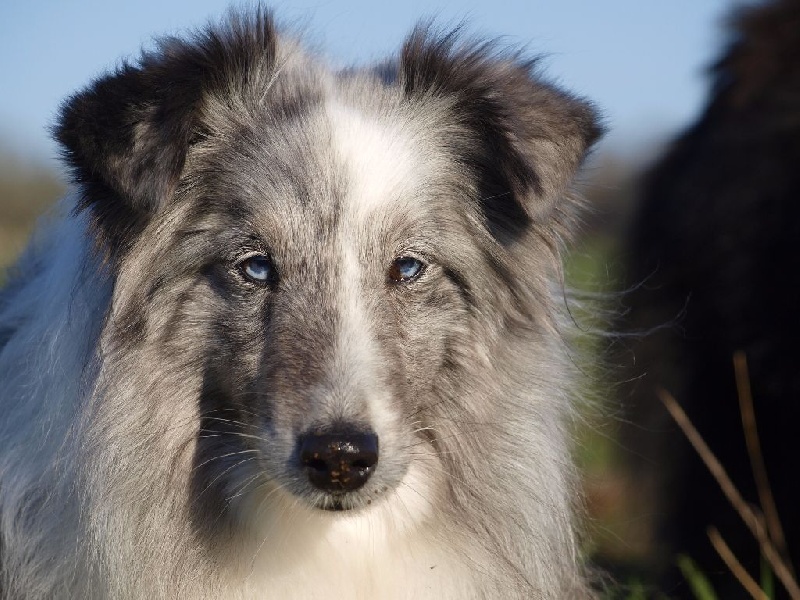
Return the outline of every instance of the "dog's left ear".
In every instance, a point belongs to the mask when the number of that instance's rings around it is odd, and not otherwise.
[[[505,56],[496,52],[492,44],[459,45],[457,32],[444,36],[435,36],[424,26],[416,29],[404,45],[400,63],[399,81],[407,97],[424,102],[431,99],[443,100],[450,122],[445,142],[460,162],[478,177],[480,199],[490,224],[510,233],[520,228],[520,221],[542,220],[565,191],[589,148],[602,133],[597,114],[591,105],[536,79],[532,73],[535,61],[522,61],[517,55]]]

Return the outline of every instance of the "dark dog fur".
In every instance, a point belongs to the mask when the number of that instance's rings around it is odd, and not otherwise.
[[[715,525],[751,574],[760,572],[758,546],[688,443],[670,422],[655,396],[656,387],[664,387],[677,398],[749,502],[758,503],[739,411],[732,359],[737,350],[746,354],[761,441],[778,508],[788,535],[794,565],[800,564],[800,488],[793,473],[797,470],[793,441],[800,414],[800,321],[796,315],[800,302],[800,288],[791,281],[800,264],[800,168],[800,2],[783,0],[736,11],[730,45],[714,67],[710,102],[700,120],[677,140],[646,180],[641,209],[629,244],[630,284],[638,287],[631,297],[631,311],[622,328],[637,332],[660,328],[633,345],[632,385],[623,389],[635,426],[626,430],[626,444],[636,452],[632,459],[640,483],[648,482],[649,493],[642,502],[648,513],[659,515],[657,539],[662,543],[656,560],[664,572],[665,592],[678,597],[694,597],[678,571],[668,566],[679,552],[691,556],[717,587],[720,597],[733,598],[743,593],[709,543],[705,528]]]

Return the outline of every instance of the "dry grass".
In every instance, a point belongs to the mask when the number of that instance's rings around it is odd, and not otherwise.
[[[671,415],[719,485],[728,500],[740,516],[757,542],[764,557],[792,600],[800,600],[800,588],[785,553],[785,540],[766,474],[756,428],[755,416],[744,354],[739,352],[734,356],[741,412],[753,471],[759,486],[760,510],[753,507],[745,501],[722,465],[700,435],[676,400],[665,390],[659,390],[659,396]],[[712,543],[737,579],[754,598],[761,599],[767,597],[755,583],[754,579],[747,573],[713,527],[709,533]]]

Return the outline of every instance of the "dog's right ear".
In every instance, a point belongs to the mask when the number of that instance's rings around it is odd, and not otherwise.
[[[174,86],[181,91],[176,94],[168,94],[169,81],[153,67],[126,65],[113,74],[102,77],[87,89],[71,97],[63,106],[55,134],[63,148],[66,161],[71,168],[74,180],[83,190],[82,206],[92,211],[95,223],[114,248],[127,240],[130,234],[138,231],[169,197],[184,165],[192,124],[192,109],[198,99],[199,87],[195,82],[188,91],[183,85]]]
[[[64,157],[83,195],[81,208],[90,210],[98,233],[110,254],[118,254],[171,197],[181,176],[189,146],[197,131],[197,117],[204,95],[212,93],[229,93],[237,88],[228,82],[244,79],[248,73],[271,71],[274,67],[275,47],[275,28],[269,15],[259,10],[254,19],[232,14],[225,26],[207,30],[188,41],[172,38],[160,41],[155,52],[145,52],[136,64],[125,64],[111,74],[101,77],[86,89],[69,98],[62,108],[54,133],[63,150]]]
[[[449,117],[437,117],[448,129],[441,142],[451,150],[461,165],[476,175],[481,207],[489,227],[499,238],[510,239],[534,221],[545,222],[565,195],[577,170],[590,148],[603,132],[597,112],[590,103],[572,96],[541,80],[535,70],[536,61],[525,60],[517,53],[499,52],[495,44],[464,41],[458,30],[448,34],[437,33],[430,25],[423,24],[412,33],[403,47],[397,78],[402,89],[410,100],[424,103],[436,98],[449,112]]]

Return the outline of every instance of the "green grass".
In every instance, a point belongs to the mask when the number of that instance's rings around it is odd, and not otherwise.
[[[11,264],[22,250],[39,217],[64,193],[64,186],[53,172],[40,166],[22,162],[0,152],[0,286],[4,280],[6,267]]]
[[[687,582],[688,582],[697,600],[717,600],[718,598],[712,586],[706,577],[690,557],[681,554],[677,559],[677,564]]]

